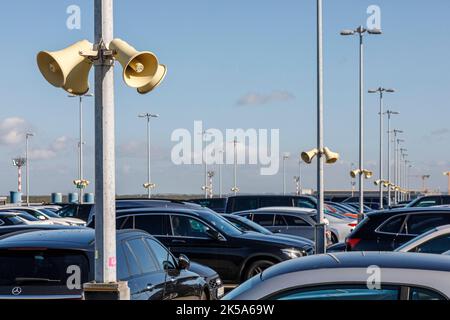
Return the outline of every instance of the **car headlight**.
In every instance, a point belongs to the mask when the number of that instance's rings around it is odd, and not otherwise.
[[[288,248],[286,249],[282,249],[281,251],[290,258],[293,259],[305,256],[306,254],[304,250],[301,250],[292,248]]]

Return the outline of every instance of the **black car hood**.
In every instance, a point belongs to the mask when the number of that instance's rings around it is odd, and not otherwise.
[[[189,269],[189,271],[193,272],[204,278],[209,278],[213,277],[218,276],[217,272],[210,268],[204,265],[199,264],[191,261]]]
[[[312,242],[310,240],[299,237],[294,238],[292,237],[284,237],[284,235],[281,237],[275,234],[273,235],[267,235],[259,233],[248,231],[250,232],[246,232],[239,236],[241,239],[245,239],[253,241],[265,242],[269,245],[276,245],[280,247],[288,247],[303,248],[308,248],[312,246]]]

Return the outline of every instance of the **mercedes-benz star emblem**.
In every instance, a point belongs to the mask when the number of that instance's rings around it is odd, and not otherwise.
[[[21,294],[22,293],[22,289],[19,287],[14,287],[12,290],[12,294],[16,296]]]

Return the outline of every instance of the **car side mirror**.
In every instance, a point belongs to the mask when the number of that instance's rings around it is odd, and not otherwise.
[[[189,269],[190,265],[190,261],[187,256],[186,256],[182,254],[182,255],[179,256],[178,261],[178,268],[181,270],[185,270]]]

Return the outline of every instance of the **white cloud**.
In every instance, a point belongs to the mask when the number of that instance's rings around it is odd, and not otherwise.
[[[61,136],[53,141],[47,148],[38,148],[30,149],[29,154],[30,152],[30,159],[35,160],[49,160],[55,158],[62,153],[67,150],[69,145],[71,141],[67,136]]]
[[[24,138],[27,125],[26,121],[22,118],[16,117],[10,117],[12,118],[7,118],[1,121],[0,122],[0,145],[13,145],[21,142]]]
[[[249,93],[243,96],[237,101],[237,105],[242,106],[251,106],[264,105],[269,103],[278,102],[284,102],[294,100],[295,96],[291,93],[286,91],[275,91],[268,94],[253,93]]]

